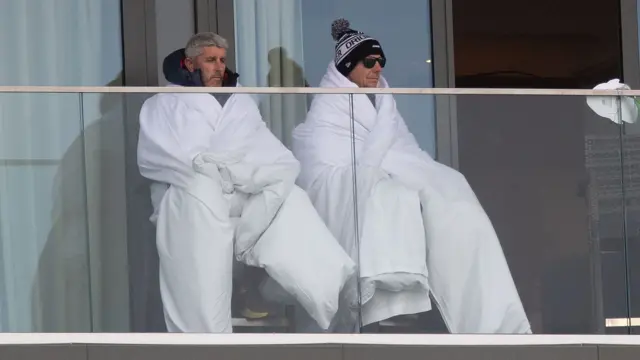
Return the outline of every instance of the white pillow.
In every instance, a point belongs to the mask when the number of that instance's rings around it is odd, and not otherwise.
[[[341,291],[348,279],[355,274],[356,265],[342,248],[318,215],[306,193],[295,185],[272,222],[252,250],[252,255],[274,280],[301,305],[323,330],[328,329],[338,309]]]

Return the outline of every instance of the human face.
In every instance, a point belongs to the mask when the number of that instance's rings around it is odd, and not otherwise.
[[[365,88],[369,88],[378,87],[380,77],[382,70],[382,66],[379,61],[375,61],[372,67],[368,68],[361,60],[351,72],[348,77],[351,81],[360,87]],[[379,55],[371,55],[366,58],[365,62],[370,62],[376,59],[380,59],[382,57]]]
[[[220,87],[222,84],[226,67],[226,49],[213,46],[208,47],[203,47],[203,53],[194,58],[189,58],[185,59],[185,65],[190,72],[200,69],[204,86],[211,87]]]

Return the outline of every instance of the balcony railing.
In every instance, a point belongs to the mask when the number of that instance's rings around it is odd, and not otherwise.
[[[422,151],[462,173],[477,196],[494,227],[534,334],[614,334],[635,332],[640,318],[640,245],[640,125],[630,120],[623,99],[640,96],[640,90],[384,88],[283,88],[249,87],[227,88],[1,86],[0,93],[0,332],[140,332],[163,331],[164,320],[157,281],[158,271],[150,194],[150,181],[140,176],[136,158],[140,107],[148,97],[160,93],[252,94],[269,129],[285,146],[292,148],[294,128],[304,121],[313,96],[323,94],[348,94],[351,101],[359,94],[389,94],[395,97],[397,107]],[[268,318],[253,319],[242,315],[240,296],[234,292],[232,324],[235,332],[304,332],[296,305],[279,303]],[[449,330],[436,309],[427,314],[379,320],[373,330],[363,327],[357,331],[384,333],[445,333]],[[597,115],[586,104],[587,97],[612,98],[610,118]],[[354,166],[363,154],[350,145],[344,152]],[[349,120],[355,122],[360,108],[354,108]],[[355,215],[354,227],[364,220]],[[358,192],[355,180],[350,191]],[[355,140],[354,127],[347,127]]]
[[[407,95],[515,95],[532,96],[536,95],[555,96],[640,96],[640,90],[600,90],[578,89],[510,89],[488,88],[350,88],[289,87],[221,87],[217,88],[205,87],[150,87],[134,86],[130,87],[106,86],[0,86],[0,93],[130,93],[233,93],[256,94],[384,94]]]

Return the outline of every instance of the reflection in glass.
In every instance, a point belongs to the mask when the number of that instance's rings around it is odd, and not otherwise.
[[[638,107],[640,103],[637,97],[621,96],[619,101],[613,104],[602,102],[597,103],[598,108],[591,108],[602,116],[608,117],[613,121],[621,125],[621,145],[623,173],[620,189],[616,187],[619,203],[615,209],[617,213],[622,212],[624,217],[625,235],[624,243],[617,252],[623,251],[624,258],[621,256],[617,259],[625,264],[625,286],[628,292],[626,299],[627,312],[618,311],[614,314],[607,314],[606,325],[610,333],[637,334],[640,327],[640,310],[638,292],[640,285],[640,279],[637,275],[640,262],[640,250],[638,243],[639,226],[638,221],[639,208],[638,203],[638,175],[639,163],[638,158],[640,142],[638,119]],[[628,85],[618,83],[617,78],[599,86],[601,88],[630,90]],[[617,114],[609,108],[618,106],[617,118],[609,114]]]
[[[126,218],[122,97],[118,94],[4,94],[0,95],[0,127],[0,184],[3,196],[0,200],[0,253],[2,266],[0,270],[2,329],[6,331],[57,332],[129,331]]]
[[[114,133],[102,128],[102,116],[116,117],[115,123],[122,119],[119,101],[108,103],[110,115],[102,113],[101,94],[84,105],[80,94],[14,94],[2,93],[0,99],[0,331],[75,332],[128,330],[128,304],[126,293],[121,297],[116,284],[126,273],[126,253],[116,255],[122,262],[110,264],[120,269],[112,274],[110,265],[89,261],[112,251],[118,252],[126,242],[121,222],[112,223],[102,222],[101,217],[112,211],[121,194],[115,193],[107,203],[101,202],[102,190],[121,190],[123,181],[118,170],[99,162],[121,150],[122,128],[116,128]],[[11,66],[0,67],[0,86],[92,86],[121,85],[122,58],[121,9],[120,0],[89,1],[85,0],[49,1],[4,0],[0,13],[0,58],[12,59]],[[105,245],[108,239],[116,242],[107,246],[87,248],[88,242]],[[85,149],[83,133],[89,131],[92,143]],[[103,152],[108,143],[119,148],[113,152]],[[82,127],[83,115],[88,115],[87,129]],[[120,206],[121,220],[125,214]]]
[[[69,149],[68,154],[83,150],[85,161],[85,181],[88,241],[89,245],[89,262],[91,278],[92,332],[120,332],[131,331],[129,294],[127,214],[127,200],[125,142],[125,101],[125,95],[116,93],[82,94],[83,126],[83,135],[76,140]],[[108,85],[121,85],[122,79],[118,77]]]
[[[410,178],[411,184],[404,185],[404,158],[388,150],[380,162],[372,161],[377,151],[363,151],[367,138],[383,125],[393,100],[409,95],[330,95],[315,95],[316,108],[293,135],[294,152],[303,167],[297,182],[308,194],[294,186],[269,222],[251,201],[279,193],[257,190],[245,198],[244,173],[236,160],[220,165],[218,147],[213,157],[222,184],[235,183],[228,200],[243,208],[231,225],[245,221],[265,224],[267,230],[245,249],[236,235],[246,234],[239,225],[234,235],[235,244],[225,261],[232,273],[207,271],[205,277],[179,275],[181,285],[203,293],[212,281],[227,280],[229,325],[234,332],[317,332],[321,331],[418,333],[449,332],[452,301],[441,302],[435,281],[443,273],[433,265],[442,259],[432,257],[438,245],[431,236],[454,225],[456,234],[479,233],[480,222],[471,221],[480,207],[453,210],[434,190],[460,184],[446,196],[464,197],[466,178],[495,229],[533,333],[626,333],[634,316],[634,159],[635,137],[631,122],[606,120],[590,110],[581,96],[457,96],[460,164],[463,177],[425,176]],[[156,235],[175,231],[167,220],[172,212],[180,214],[179,191],[162,190],[156,228],[149,219],[153,214],[149,181],[124,182],[124,163],[135,159],[133,172],[138,172],[136,156],[125,152],[121,96],[112,94],[3,94],[0,99],[3,114],[23,114],[21,123],[2,116],[0,183],[3,195],[0,201],[0,288],[3,294],[0,310],[3,331],[126,331],[128,322],[145,317],[146,324],[166,324],[162,308],[151,304],[163,300],[151,284],[164,267],[153,263],[154,254],[176,250],[161,239],[156,251]],[[403,260],[386,264],[412,267],[408,260],[420,251],[400,251],[407,242],[416,212],[427,229],[425,261],[432,309],[373,321],[368,313],[379,288],[419,283],[410,277],[371,277],[366,272],[395,255]],[[458,303],[463,326],[469,326],[487,303],[495,305],[495,293],[505,298],[503,290],[485,291],[487,302],[474,302],[478,281],[471,281],[456,289],[464,291]],[[458,275],[472,262],[460,245],[442,260]],[[284,160],[292,157],[277,137],[256,119],[256,129],[271,140],[267,147],[251,142],[248,149],[277,147]],[[222,260],[200,248],[187,254],[187,265],[219,266]],[[179,251],[187,250],[185,234],[209,223],[189,214],[180,232]],[[30,102],[48,106],[57,122],[41,122],[39,115],[27,116]],[[227,139],[214,144],[240,146],[241,125],[220,132]],[[314,156],[333,157],[342,164],[330,171],[314,165]],[[426,154],[413,142],[399,152],[410,150],[419,170]],[[396,216],[400,235],[394,237],[381,226],[391,216]],[[341,246],[357,248],[358,271]],[[126,110],[150,96],[126,96]],[[260,119],[259,103],[244,102],[243,107]],[[320,303],[348,311],[322,314]],[[229,106],[241,98],[254,102],[254,97],[234,95],[227,100]],[[386,257],[364,258],[384,247]],[[272,151],[246,157],[259,162]],[[497,309],[489,319],[510,318]],[[450,209],[444,219],[434,204]],[[424,196],[425,189],[411,190],[429,184],[432,196]],[[364,127],[372,116],[376,118],[370,132]],[[128,291],[127,276],[133,289],[147,288],[146,292]],[[212,101],[211,94],[189,95]],[[474,249],[486,252],[486,240]],[[370,238],[384,239],[371,248]],[[306,303],[299,289],[312,296]],[[494,261],[483,265],[484,270],[494,268]],[[360,284],[351,276],[360,271]],[[193,164],[180,169],[195,172]],[[426,161],[438,171],[442,166]],[[367,293],[373,281],[375,293]],[[278,95],[285,98],[305,95]]]
[[[83,147],[76,140],[81,138],[80,94],[4,94],[0,95],[0,190],[0,200],[0,269],[2,330],[15,332],[34,331],[91,331],[91,321],[86,223],[87,219]]]
[[[495,226],[535,333],[567,333],[572,334],[605,333],[605,318],[625,314],[624,263],[621,250],[624,236],[622,214],[614,209],[620,205],[620,126],[599,116],[588,108],[584,96],[457,96],[459,160],[462,173],[466,176]],[[615,104],[615,97],[608,101]]]

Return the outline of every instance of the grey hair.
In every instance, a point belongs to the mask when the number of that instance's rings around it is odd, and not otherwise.
[[[190,58],[195,58],[203,53],[203,48],[208,47],[216,47],[226,49],[228,49],[228,44],[227,40],[223,37],[215,33],[211,32],[203,32],[193,35],[189,40],[185,48],[185,55]]]

